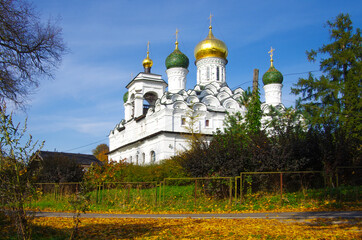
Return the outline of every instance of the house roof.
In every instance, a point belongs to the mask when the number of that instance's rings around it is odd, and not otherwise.
[[[74,159],[78,164],[83,165],[90,165],[93,163],[100,165],[104,164],[103,163],[97,159],[94,155],[88,154],[71,153],[59,152],[41,151],[40,152],[39,156],[43,159],[50,157],[62,155],[63,156],[65,156],[71,159]]]

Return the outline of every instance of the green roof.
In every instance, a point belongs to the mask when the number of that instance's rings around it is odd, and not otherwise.
[[[271,66],[268,71],[264,74],[262,79],[264,84],[265,85],[270,84],[277,83],[281,84],[283,81],[283,75],[273,66]]]
[[[188,57],[179,50],[177,49],[176,49],[166,58],[165,63],[167,69],[178,67],[185,68],[187,69],[189,65],[189,61]]]
[[[128,91],[124,94],[123,99],[124,103],[126,103],[128,99],[129,92]]]

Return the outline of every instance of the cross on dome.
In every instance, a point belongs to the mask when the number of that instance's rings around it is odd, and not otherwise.
[[[149,57],[149,47],[150,43],[148,40],[147,47],[147,55],[145,59],[143,61],[143,63],[142,63],[145,69],[146,74],[147,73],[150,73],[150,68],[152,67],[153,63],[153,62]]]
[[[176,33],[175,34],[176,36],[175,49],[178,49],[178,35],[179,31],[176,27]]]
[[[210,25],[209,27],[211,30],[212,26],[212,18],[213,16],[210,12],[209,20],[210,18]]]
[[[273,52],[276,50],[271,47],[271,50],[267,53],[270,53],[270,56],[271,60],[270,58],[271,66],[273,66]]]

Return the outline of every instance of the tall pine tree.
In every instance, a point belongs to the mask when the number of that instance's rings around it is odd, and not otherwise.
[[[331,42],[316,50],[307,51],[308,60],[313,62],[320,57],[320,69],[323,74],[319,77],[314,77],[311,73],[307,79],[301,78],[292,90],[293,93],[302,95],[301,102],[302,107],[309,118],[312,127],[322,132],[325,145],[321,151],[329,154],[324,155],[324,162],[333,168],[339,165],[345,165],[348,158],[354,160],[359,159],[359,151],[361,140],[361,111],[362,103],[360,99],[361,92],[362,60],[362,43],[361,32],[358,27],[354,33],[351,19],[348,14],[339,14],[334,21],[328,21],[327,26],[329,29]]]

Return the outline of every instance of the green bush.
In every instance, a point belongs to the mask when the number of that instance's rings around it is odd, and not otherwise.
[[[129,182],[142,182],[163,181],[164,178],[174,178],[187,177],[182,167],[173,159],[166,159],[157,164],[143,165],[144,166],[138,165],[134,165],[132,164],[127,166],[124,181]]]

